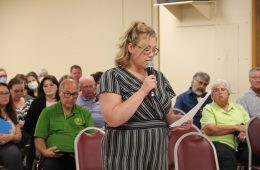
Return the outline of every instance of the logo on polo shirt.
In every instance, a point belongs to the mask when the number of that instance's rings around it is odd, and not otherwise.
[[[78,125],[82,125],[83,122],[81,118],[75,118],[74,121],[75,124]]]

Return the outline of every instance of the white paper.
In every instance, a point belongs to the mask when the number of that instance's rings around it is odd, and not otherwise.
[[[193,107],[190,111],[178,120],[174,122],[169,126],[171,127],[176,127],[181,125],[189,120],[192,120],[195,115],[197,112],[201,107],[207,99],[211,93],[211,90],[209,90],[207,94],[208,95],[206,95],[200,100],[199,101],[197,105]]]

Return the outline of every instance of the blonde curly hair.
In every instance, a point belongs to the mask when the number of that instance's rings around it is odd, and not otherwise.
[[[115,65],[123,68],[127,68],[129,65],[130,54],[128,50],[128,44],[131,43],[136,45],[140,42],[142,41],[142,46],[146,46],[151,38],[156,38],[156,34],[154,30],[143,22],[139,21],[134,21],[130,26],[119,39],[119,46],[118,44],[119,50],[115,59]]]

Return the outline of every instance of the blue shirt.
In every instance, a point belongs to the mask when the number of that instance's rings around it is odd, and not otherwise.
[[[260,113],[260,96],[256,93],[250,88],[248,92],[245,93],[237,99],[237,103],[242,105],[249,114],[251,118],[252,117],[253,117],[259,113]]]
[[[78,96],[76,103],[81,106],[85,107],[91,112],[94,123],[94,126],[100,128],[104,127],[104,120],[102,115],[100,111],[100,106],[99,102],[96,97],[91,101],[84,97],[85,96],[79,95],[81,96]]]
[[[190,111],[198,102],[197,97],[192,91],[191,86],[187,91],[177,96],[175,106],[174,104],[174,108],[180,109],[186,113]],[[201,113],[204,106],[212,102],[211,96],[209,96],[205,102],[199,110],[195,115],[193,118],[193,123],[199,128],[201,128],[201,125],[200,120],[202,116]],[[200,97],[204,97],[207,93],[205,93]]]

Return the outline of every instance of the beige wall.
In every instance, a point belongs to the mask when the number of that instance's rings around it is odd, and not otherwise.
[[[182,16],[181,20],[177,19],[171,12],[164,7],[160,7],[160,48],[161,52],[160,61],[161,70],[165,73],[171,83],[177,94],[187,90],[190,84],[193,74],[198,71],[204,71],[210,74],[212,82],[218,79],[224,79],[230,82],[232,90],[231,100],[235,100],[241,93],[247,90],[249,86],[248,79],[248,72],[251,67],[251,13],[251,0],[216,0],[216,3],[211,4],[211,18],[209,19],[200,14],[190,5],[182,6],[182,10],[180,10],[178,14]]]
[[[160,69],[170,81],[177,95],[189,88],[192,76],[197,71],[204,71],[209,73],[213,81],[219,78],[228,80],[231,84],[233,93],[232,100],[249,87],[247,74],[251,64],[251,0],[217,0],[211,9],[212,15],[210,19],[205,18],[191,6],[184,6],[180,12],[183,20],[179,20],[164,7],[153,7],[154,0],[101,0],[97,1],[87,0],[0,0],[0,66],[8,70],[9,78],[18,73],[26,73],[30,71],[37,71],[43,67],[48,69],[50,73],[59,77],[64,74],[68,74],[71,64],[79,64],[83,69],[84,75],[99,71],[103,71],[113,66],[114,57],[117,50],[118,39],[123,30],[133,20],[142,20],[159,31],[159,40],[160,56],[156,61],[156,68],[160,65]]]
[[[125,27],[127,27],[132,20],[141,20],[150,25],[154,25],[154,21],[153,5],[151,0],[99,0],[97,1],[91,0],[0,0],[0,66],[6,69],[10,79],[17,73],[26,73],[30,71],[37,71],[43,68],[48,69],[50,73],[56,75],[58,78],[65,74],[69,74],[69,67],[74,64],[82,66],[84,75],[99,71],[103,71],[114,66],[114,59],[117,49],[118,39]]]

